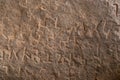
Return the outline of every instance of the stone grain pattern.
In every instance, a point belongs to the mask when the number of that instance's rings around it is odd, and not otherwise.
[[[120,0],[0,0],[0,80],[120,80]]]

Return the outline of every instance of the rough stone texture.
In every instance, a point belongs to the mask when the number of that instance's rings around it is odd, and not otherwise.
[[[0,80],[120,80],[120,0],[0,0]]]

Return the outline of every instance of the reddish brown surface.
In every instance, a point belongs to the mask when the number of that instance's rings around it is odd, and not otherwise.
[[[119,30],[120,24],[120,15],[119,17],[120,9],[120,0],[0,0],[0,80],[119,80],[120,74],[120,28]]]

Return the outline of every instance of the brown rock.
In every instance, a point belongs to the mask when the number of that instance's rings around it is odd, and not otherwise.
[[[120,0],[0,0],[0,80],[120,80]]]

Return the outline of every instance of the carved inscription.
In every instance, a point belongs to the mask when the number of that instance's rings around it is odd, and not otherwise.
[[[118,24],[120,19],[120,7],[119,0],[10,0],[0,0],[0,40],[0,80],[109,80],[107,79],[113,80],[117,80],[118,77],[113,73],[118,72],[116,68],[120,68],[120,41],[119,43],[120,37],[120,25]],[[111,76],[115,76],[115,78]]]
[[[115,13],[117,17],[120,15],[118,12],[119,12],[119,6],[116,2],[115,4],[112,5],[114,5],[116,9],[115,8],[116,12]]]

